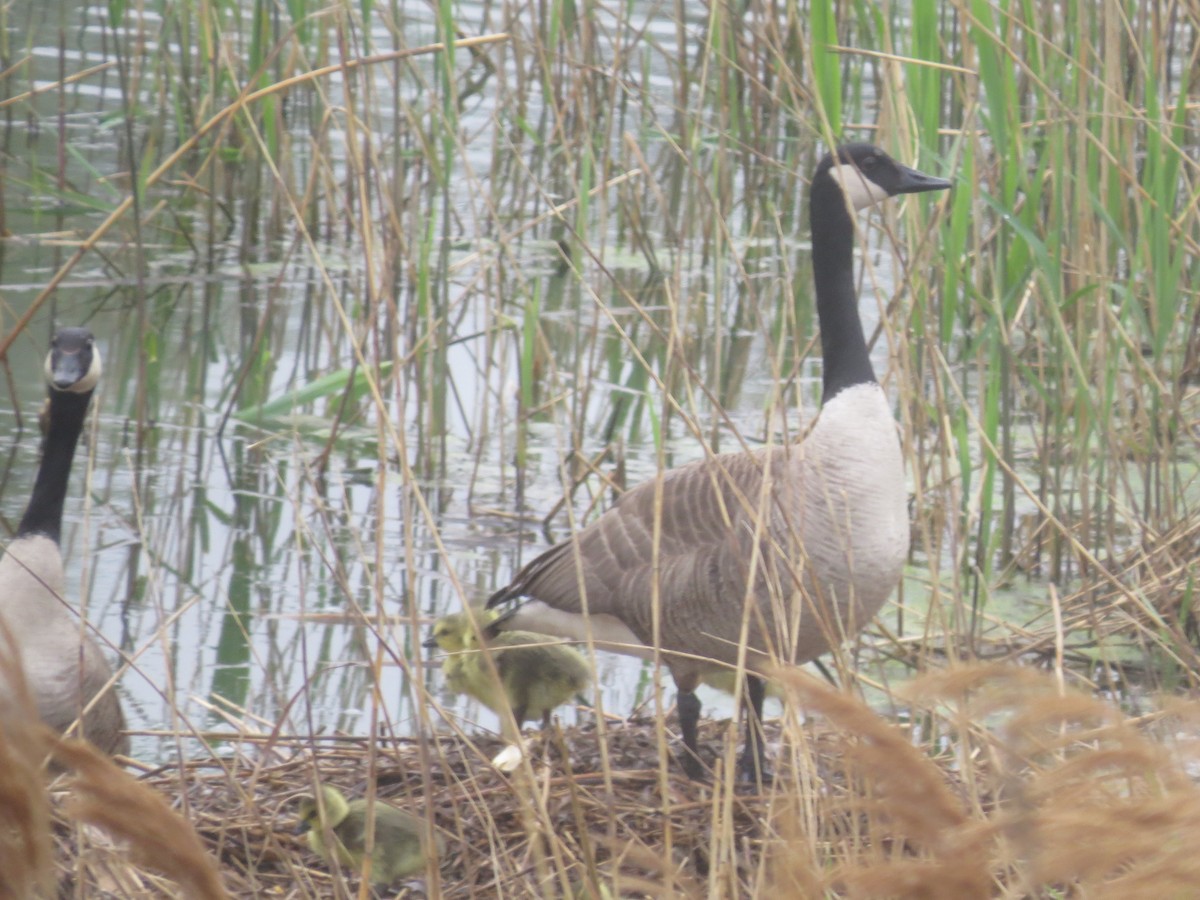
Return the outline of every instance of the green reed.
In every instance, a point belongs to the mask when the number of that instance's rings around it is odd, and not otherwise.
[[[907,162],[955,179],[950,196],[911,199],[862,229],[863,307],[883,310],[878,359],[901,427],[914,497],[914,549],[898,611],[863,643],[915,668],[968,652],[1048,654],[1061,616],[1080,680],[1092,661],[1130,661],[1099,639],[1120,627],[1149,683],[1194,685],[1192,526],[1198,501],[1194,385],[1197,354],[1195,110],[1188,104],[1192,59],[1149,0],[1114,3],[915,0],[910,6],[816,0],[779,9],[760,5],[663,8],[678,46],[646,38],[639,10],[557,1],[479,9],[442,0],[423,17],[397,3],[315,9],[300,0],[285,5],[161,5],[162,25],[140,24],[120,46],[129,81],[112,109],[68,86],[5,106],[4,228],[23,238],[97,223],[132,192],[140,201],[80,264],[109,288],[71,288],[58,299],[58,318],[91,316],[127,359],[108,414],[132,422],[136,484],[165,468],[179,486],[202,480],[219,449],[187,462],[184,438],[150,426],[203,419],[210,428],[229,410],[277,429],[231,463],[238,499],[223,509],[221,482],[155,495],[126,570],[138,611],[205,603],[230,612],[214,631],[223,669],[200,688],[296,728],[286,661],[258,657],[255,630],[297,614],[261,582],[265,566],[303,583],[304,611],[353,618],[356,655],[340,654],[333,626],[317,625],[301,675],[314,706],[329,684],[343,709],[369,708],[375,733],[415,733],[433,727],[428,687],[439,682],[415,647],[419,618],[489,593],[541,544],[521,514],[559,534],[603,510],[626,475],[759,439],[791,439],[811,421],[820,389],[802,184],[826,140],[873,139]],[[436,40],[510,27],[507,41],[367,66],[296,84],[239,109],[157,179],[153,170],[225,106],[319,66],[414,44],[409,16]],[[541,794],[530,792],[522,815],[529,856],[500,862],[514,882],[532,867],[554,884],[568,883],[572,854]],[[709,893],[733,895],[769,881],[760,856],[745,863],[730,826],[733,790],[715,789]],[[120,121],[121,165],[98,159],[77,132],[47,138],[62,109]],[[68,255],[48,240],[33,253],[6,242],[6,271],[38,272]],[[845,857],[869,839],[853,829],[808,847],[816,861]],[[230,523],[228,580],[197,561]],[[839,674],[886,686],[898,667],[875,669],[836,656]],[[817,788],[806,794],[811,835],[837,815]],[[378,694],[383,660],[402,671],[403,700]],[[288,424],[284,411],[309,414],[328,428]],[[28,163],[26,145],[62,143]],[[126,515],[118,490],[103,488],[104,501]],[[405,623],[386,627],[375,617],[401,611]],[[113,3],[117,21],[132,21],[129,5]],[[656,693],[644,669],[638,698]],[[28,13],[3,6],[3,25]],[[597,857],[579,850],[594,882]],[[667,791],[647,802],[676,809]]]
[[[768,280],[732,305],[728,321],[711,304],[742,278],[739,238],[753,237],[789,252],[791,210],[806,157],[797,148],[815,138],[796,123],[819,121],[849,138],[877,105],[891,134],[905,135],[920,166],[953,165],[958,185],[936,233],[910,248],[941,263],[935,290],[919,293],[907,316],[916,336],[909,371],[939,380],[939,353],[976,414],[968,417],[944,388],[912,422],[914,447],[960,461],[954,501],[968,553],[954,552],[975,587],[1028,564],[1067,579],[1094,566],[1070,548],[1081,539],[1093,559],[1116,549],[1158,510],[1176,516],[1185,505],[1169,472],[1179,394],[1160,389],[1179,378],[1191,298],[1177,302],[1192,257],[1178,200],[1189,132],[1186,65],[1148,18],[1136,19],[1144,37],[1133,70],[1123,68],[1118,50],[1129,41],[1104,10],[1070,5],[1060,10],[976,0],[956,5],[914,3],[908,44],[894,46],[903,18],[858,4],[847,18],[827,2],[812,2],[804,74],[811,74],[811,96],[790,66],[796,52],[753,10],[744,35],[726,26],[723,8],[711,10],[706,42],[668,61],[674,87],[673,122],[648,113],[656,99],[563,63],[568,48],[594,59],[597,43],[573,8],[550,3],[513,83],[539,83],[547,112],[535,121],[515,109],[494,114],[537,148],[522,168],[497,140],[486,207],[497,210],[569,200],[570,261],[603,297],[609,273],[591,265],[610,251],[596,224],[619,221],[618,237],[673,263],[662,294],[681,314],[667,329],[696,372],[712,373],[708,388],[734,384],[731,332],[767,321],[757,307],[784,283]],[[413,101],[392,90],[405,120],[431,123],[417,141],[393,125],[386,147],[392,167],[368,175],[369,157],[350,156],[361,187],[341,196],[319,160],[297,197],[315,234],[338,229],[336,216],[373,207],[382,214],[362,233],[415,260],[413,283],[397,265],[367,295],[388,284],[421,324],[407,329],[427,401],[420,404],[426,435],[445,434],[449,412],[446,348],[455,340],[446,278],[447,248],[464,225],[446,204],[463,131],[456,93],[466,60],[451,50],[416,77],[433,76],[429,98]],[[215,176],[236,142],[245,185],[244,245],[252,255],[282,226],[287,210],[258,205],[275,178],[260,171],[260,151],[282,173],[290,169],[277,99],[269,95],[254,107],[254,128],[219,132],[197,170]],[[280,76],[287,49],[317,49],[335,26],[294,3],[283,20],[257,5],[241,23],[250,37],[241,77],[261,86]],[[592,193],[612,172],[631,163],[616,139],[630,105],[650,128],[642,133],[659,159],[640,176],[671,186],[657,203],[655,192],[619,191],[598,203]],[[169,79],[175,129],[195,126],[181,117],[234,99],[238,72],[221,69],[214,77]],[[298,92],[318,155],[328,150],[326,130],[341,115],[318,89]],[[177,10],[162,33],[197,34],[208,42],[221,33]],[[939,450],[938,421],[972,430],[970,466],[963,466],[961,437]],[[1126,490],[1130,441],[1113,439],[1131,426],[1150,429],[1133,441],[1141,496]],[[143,177],[167,147],[161,134],[129,161]],[[459,11],[449,2],[439,5],[434,26],[443,38],[461,31]],[[55,190],[81,207],[106,208],[107,181],[99,191]],[[588,380],[589,354],[577,328],[570,369],[576,382]],[[662,373],[672,392],[683,391],[691,374],[670,355]],[[349,110],[366,123],[377,88],[367,79]],[[636,83],[642,83],[653,49],[621,60]],[[807,344],[812,332],[802,290],[795,345]],[[404,198],[415,161],[434,177]],[[871,41],[884,57],[844,53],[838,45]],[[616,397],[593,421],[620,421],[625,400]],[[704,289],[688,271],[698,251],[708,263]],[[570,413],[577,444],[588,432],[581,407]],[[1147,389],[1127,413],[1118,400],[1132,388]],[[690,399],[680,404],[690,415],[718,419]],[[559,132],[553,147],[541,144],[544,123]],[[67,147],[79,165],[95,169],[72,145]],[[518,261],[512,275],[538,282]],[[1022,527],[1039,536],[1032,546],[1022,544]],[[205,201],[184,187],[182,204]],[[397,83],[418,71],[397,65]],[[647,375],[626,377],[636,394]],[[737,402],[727,387],[719,391],[724,405]],[[30,176],[29,190],[53,193]],[[1031,496],[1040,509],[1020,512]],[[892,50],[917,62],[888,58]]]

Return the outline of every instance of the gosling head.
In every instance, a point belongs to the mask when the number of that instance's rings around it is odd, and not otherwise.
[[[44,374],[52,391],[86,394],[94,390],[100,378],[102,369],[100,354],[90,329],[76,327],[66,327],[57,331],[44,364]]]
[[[480,609],[445,615],[441,617],[435,622],[428,638],[422,643],[423,647],[431,649],[439,648],[448,653],[455,653],[474,648],[478,646],[476,627],[484,628],[498,617],[498,612]]]
[[[345,819],[349,811],[349,804],[341,791],[330,785],[321,785],[321,798],[324,810],[324,820],[330,828],[334,828]],[[300,798],[297,811],[299,821],[295,829],[296,834],[300,835],[310,832],[321,833],[322,826],[321,806],[315,797],[307,795]]]
[[[853,143],[840,146],[832,153],[827,154],[819,164],[814,177],[814,188],[823,179],[828,179],[840,187],[852,207],[856,210],[864,209],[892,196],[948,189],[952,186],[950,181],[925,174],[898,162],[876,146],[864,143]]]
[[[434,624],[428,638],[423,642],[422,646],[431,649],[439,648],[444,651],[452,653],[461,651],[466,648],[466,642],[470,627],[464,612],[444,616],[438,619]]]

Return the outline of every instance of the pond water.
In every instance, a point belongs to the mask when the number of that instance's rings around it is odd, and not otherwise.
[[[806,421],[818,393],[819,362],[792,338],[812,335],[804,245],[794,226],[782,242],[762,239],[749,206],[732,204],[725,236],[693,223],[707,177],[681,180],[664,133],[647,124],[673,115],[679,87],[675,41],[699,36],[703,10],[684,29],[638,5],[618,37],[647,25],[640,101],[608,128],[611,176],[630,136],[654,161],[649,172],[596,195],[573,235],[545,214],[557,202],[553,129],[540,86],[520,95],[522,126],[543,129],[526,145],[505,108],[517,87],[498,74],[462,109],[454,132],[459,143],[442,157],[458,167],[432,187],[409,168],[394,189],[416,186],[401,234],[365,233],[353,211],[353,137],[339,118],[313,142],[314,97],[296,98],[281,136],[294,142],[283,180],[299,196],[310,178],[322,182],[310,242],[281,198],[286,190],[230,153],[206,163],[216,203],[183,181],[195,166],[181,166],[142,198],[140,234],[131,213],[80,263],[12,346],[3,378],[14,403],[0,406],[0,514],[11,529],[24,508],[37,463],[40,365],[53,324],[86,324],[96,333],[106,364],[95,420],[72,477],[64,544],[71,587],[113,655],[128,663],[120,687],[140,759],[165,760],[237,731],[411,735],[426,727],[495,728],[491,713],[442,691],[437,666],[417,646],[431,617],[485,597],[556,536],[612,498],[597,476],[563,488],[581,469],[571,459],[599,460],[596,471],[630,484],[702,453],[697,433],[724,449]],[[5,331],[128,188],[125,91],[116,67],[66,88],[53,87],[60,75],[116,59],[104,9],[59,1],[8,12],[8,38],[28,50],[20,89],[49,88],[5,134],[7,152],[20,161],[4,184],[7,240],[0,263]],[[372,86],[367,126],[383,136],[438,104],[422,97],[440,76],[435,57],[423,57],[402,73],[383,65],[353,79],[356,92]],[[636,661],[605,655],[597,661],[603,708],[622,715],[652,698],[651,671]],[[150,158],[168,78],[146,69],[132,145]],[[881,298],[890,297],[889,253],[880,252],[864,285],[864,312],[873,331]],[[432,10],[404,6],[404,38],[413,45],[437,38]],[[785,226],[800,192],[793,172],[780,170],[770,183]],[[351,370],[365,361],[380,379],[380,399],[345,392]],[[261,419],[255,408],[307,388],[291,411]],[[119,36],[158,36],[162,20],[147,12]],[[674,412],[634,351],[686,401]],[[342,76],[322,80],[330,109],[349,101]],[[632,207],[646,212],[648,247],[621,217]],[[489,22],[488,9],[462,5],[462,21]],[[372,33],[377,49],[394,41],[380,19]],[[706,693],[708,713],[729,712],[727,699]],[[738,169],[726,185],[737,196],[751,170]],[[877,369],[887,370],[887,340],[875,343]],[[790,327],[774,324],[779,309],[800,317]],[[507,54],[504,75],[517,81],[520,64]],[[446,714],[427,711],[424,684]],[[403,136],[403,153],[414,157],[419,141]]]

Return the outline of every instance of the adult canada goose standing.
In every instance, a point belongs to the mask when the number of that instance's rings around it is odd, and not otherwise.
[[[695,751],[700,704],[694,693],[710,659],[736,666],[744,642],[748,709],[746,747],[738,765],[743,777],[767,776],[759,725],[765,684],[759,675],[772,659],[799,664],[810,660],[863,628],[897,585],[909,542],[904,472],[896,426],[887,398],[875,377],[858,310],[853,268],[854,212],[894,195],[948,189],[951,183],[901,165],[875,146],[851,143],[822,158],[813,175],[809,199],[814,278],[823,357],[822,412],[803,443],[710,457],[669,471],[629,491],[599,519],[527,564],[508,585],[489,598],[488,608],[526,597],[499,625],[583,639],[590,633],[598,645],[644,655],[656,645],[677,686],[685,772],[696,779],[704,773]]]
[[[20,656],[26,683],[43,721],[61,733],[82,716],[81,734],[108,753],[126,753],[129,746],[120,701],[109,684],[113,671],[96,643],[82,631],[80,620],[64,599],[65,580],[60,542],[63,509],[72,462],[91,396],[101,374],[101,360],[91,332],[83,328],[61,328],[55,336],[43,370],[49,386],[49,418],[31,500],[0,563],[0,618]],[[10,690],[0,670],[0,696]]]

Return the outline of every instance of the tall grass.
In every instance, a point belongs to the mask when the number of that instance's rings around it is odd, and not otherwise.
[[[798,437],[815,414],[820,380],[802,183],[827,141],[862,138],[956,182],[951,196],[914,198],[863,228],[863,307],[873,326],[876,365],[894,401],[911,477],[915,538],[904,588],[873,631],[832,660],[840,678],[890,713],[911,710],[896,685],[919,670],[979,654],[1058,664],[1064,681],[1118,683],[1135,706],[1155,687],[1194,687],[1197,480],[1196,111],[1189,103],[1197,23],[1188,9],[1141,0],[1063,3],[986,0],[614,7],[549,0],[531,6],[374,2],[326,8],[296,3],[122,6],[52,22],[36,4],[0,6],[3,133],[0,350],[22,404],[50,317],[93,324],[109,363],[93,495],[101,516],[89,604],[123,654],[144,756],[190,756],[275,735],[298,736],[319,759],[322,728],[399,740],[475,714],[446,696],[415,640],[429,615],[487,595],[545,543],[603,511],[624,486],[703,453]],[[512,893],[566,890],[583,869],[598,893],[603,862],[623,852],[659,890],[749,896],[783,876],[759,849],[790,833],[811,867],[785,876],[836,894],[867,890],[862,860],[890,841],[876,805],[828,800],[817,785],[820,753],[790,713],[782,737],[788,780],[760,807],[788,818],[748,833],[739,795],[722,779],[707,798],[682,797],[658,760],[670,735],[662,715],[650,733],[655,774],[633,822],[660,821],[662,844],[631,850],[615,818],[598,828],[596,813],[621,792],[620,726],[598,719],[600,786],[524,771],[511,818],[490,812],[502,787],[475,788],[443,743],[418,741],[414,784],[459,792],[470,812],[436,811],[440,825],[481,842]],[[971,822],[1006,789],[966,748],[997,739],[974,707],[920,746],[956,748]],[[621,670],[595,699],[600,713],[670,706],[649,673]],[[1017,896],[1034,878],[1007,857],[987,870],[992,890]],[[1115,885],[1120,874],[1048,866],[1045,884]],[[355,778],[387,770],[383,741],[371,741]],[[469,894],[467,870],[456,864],[444,887]],[[14,474],[2,511],[12,517],[24,492]],[[945,848],[917,841],[936,871]],[[187,795],[193,773],[178,769],[175,790]],[[79,60],[58,31],[82,35]]]

